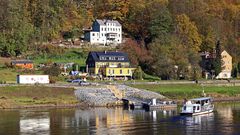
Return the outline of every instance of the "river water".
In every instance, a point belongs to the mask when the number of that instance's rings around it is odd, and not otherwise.
[[[122,135],[120,134],[133,135],[145,135],[156,134],[182,135],[180,134],[193,135],[207,134],[212,135],[214,134],[219,135],[240,135],[240,103],[235,103],[227,104],[219,103],[215,105],[215,112],[210,114],[191,117],[187,117],[179,116],[178,110],[155,110],[151,111],[137,110],[124,110],[121,108],[105,108],[73,109],[38,109],[16,110],[0,110],[0,135],[68,135],[97,134],[102,135],[107,134]]]

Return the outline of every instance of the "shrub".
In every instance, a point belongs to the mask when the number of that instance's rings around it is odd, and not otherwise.
[[[6,81],[2,80],[0,80],[0,84],[6,84]]]
[[[52,84],[56,83],[56,78],[51,76],[50,76],[49,80],[51,84]]]
[[[55,76],[56,77],[61,74],[61,70],[59,66],[53,65],[49,67],[46,67],[44,70],[44,74],[50,75],[51,76]]]
[[[6,62],[4,64],[6,68],[13,68],[13,65],[10,64],[12,63]]]
[[[133,75],[133,79],[140,80],[144,79],[143,78],[143,72],[140,66],[138,66],[138,68],[134,71]]]
[[[65,52],[63,48],[49,44],[45,45],[38,46],[38,48],[37,49],[38,53],[43,54],[51,55],[62,54]]]

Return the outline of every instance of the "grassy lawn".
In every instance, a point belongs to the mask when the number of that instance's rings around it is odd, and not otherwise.
[[[0,108],[3,107],[13,107],[26,105],[51,104],[57,105],[60,104],[60,105],[67,104],[75,104],[79,101],[75,98],[74,93],[74,89],[70,88],[54,88],[39,86],[7,86],[5,87],[0,87]]]
[[[144,89],[152,91],[157,92],[169,98],[174,99],[192,98],[196,97],[200,97],[202,94],[203,88],[207,95],[215,97],[229,97],[240,96],[240,86],[206,86],[202,87],[201,85],[195,84],[185,84],[181,85],[171,84],[164,85],[152,84],[151,85],[147,84],[136,84],[134,85],[130,85],[133,87]]]
[[[6,81],[8,83],[15,83],[16,81],[16,77],[18,73],[14,70],[13,69],[9,69],[5,68],[7,69],[3,68],[5,69],[1,68],[0,69],[0,81]]]
[[[35,64],[44,63],[52,62],[57,63],[66,63],[73,62],[78,64],[82,66],[86,65],[85,64],[86,59],[88,54],[87,52],[84,52],[80,50],[66,49],[66,51],[62,54],[46,55],[39,55],[32,58],[31,58],[34,62]]]

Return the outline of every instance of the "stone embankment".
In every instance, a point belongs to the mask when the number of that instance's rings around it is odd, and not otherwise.
[[[134,88],[124,85],[105,85],[107,86],[93,87],[86,87],[78,88],[75,92],[75,94],[79,101],[84,103],[85,105],[92,106],[113,106],[122,105],[122,98],[129,99],[137,99],[146,100],[155,98],[161,100],[167,99],[165,97],[157,93],[145,90]]]
[[[148,100],[149,98],[149,100],[154,98],[160,100],[164,100],[167,98],[162,95],[158,93],[149,91],[143,89],[139,89],[131,87],[124,85],[117,85],[115,86],[120,92],[121,90],[124,94],[124,98],[130,99],[135,98],[146,100]]]
[[[88,87],[84,87],[75,91],[75,94],[78,100],[86,105],[91,106],[109,106],[117,104],[117,102],[120,100],[116,97],[115,97],[113,93],[107,88],[102,87],[100,88]]]

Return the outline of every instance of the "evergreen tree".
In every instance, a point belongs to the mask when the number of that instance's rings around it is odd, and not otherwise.
[[[238,71],[239,73],[237,66],[234,66],[232,73],[232,76],[235,78],[239,77],[238,76]]]
[[[216,57],[215,59],[214,57],[212,64],[212,68],[214,71],[216,76],[221,72],[222,68],[222,59],[221,55],[222,51],[219,39],[216,44],[216,55],[215,53]]]
[[[237,67],[238,74],[240,74],[240,62],[238,62]]]

